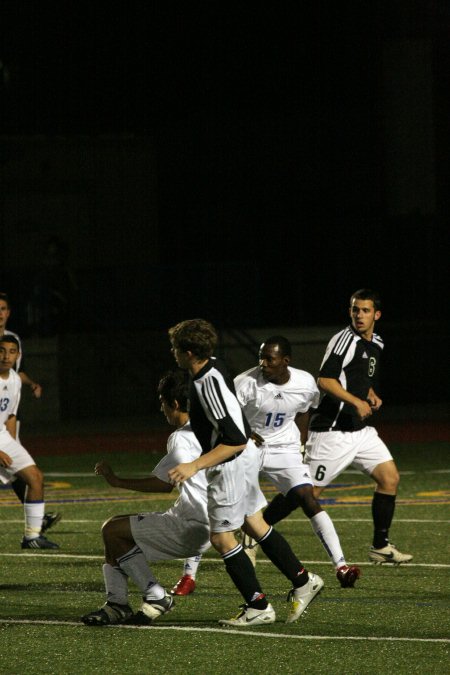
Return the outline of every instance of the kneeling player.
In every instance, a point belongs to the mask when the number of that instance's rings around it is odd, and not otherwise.
[[[105,547],[105,562],[103,569],[107,599],[103,607],[82,617],[84,623],[91,626],[118,624],[130,624],[145,625],[169,611],[173,605],[173,599],[159,583],[148,566],[148,562],[180,558],[204,552],[209,546],[209,524],[207,510],[207,485],[204,472],[200,472],[178,486],[181,494],[175,504],[165,513],[147,513],[113,517],[104,524],[102,530]],[[178,428],[168,437],[167,454],[159,463],[148,478],[138,479],[128,479],[118,478],[106,462],[98,462],[94,471],[105,478],[111,486],[145,492],[169,492],[174,488],[168,477],[168,471],[178,464],[195,460],[201,454],[201,448],[190,426],[187,410],[187,376],[181,370],[169,373],[161,379],[158,388],[162,411],[170,424]],[[132,579],[143,594],[142,608],[134,614],[128,603],[128,576]]]

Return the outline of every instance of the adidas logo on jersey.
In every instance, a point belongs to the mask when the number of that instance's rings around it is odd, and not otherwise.
[[[224,520],[223,522],[222,520],[221,526],[227,527],[231,525],[231,524],[228,520]]]
[[[362,354],[362,358],[366,359],[369,358],[366,352],[364,350],[363,356]]]
[[[274,398],[275,399],[283,399],[283,397],[281,393],[279,393],[275,395]]]

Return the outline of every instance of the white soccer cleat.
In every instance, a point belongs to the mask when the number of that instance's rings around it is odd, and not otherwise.
[[[305,585],[299,588],[292,588],[287,597],[288,603],[288,616],[285,623],[291,623],[296,621],[305,611],[309,605],[320,592],[324,585],[322,578],[315,574],[308,572],[309,580]]]
[[[254,609],[246,605],[241,605],[241,612],[236,617],[226,620],[225,619],[219,620],[219,624],[223,626],[243,627],[250,626],[254,626],[274,623],[276,619],[276,614],[271,604],[268,604],[267,608],[263,610]]]
[[[401,553],[394,544],[389,543],[389,544],[380,549],[371,548],[369,552],[369,560],[376,564],[387,564],[398,565],[408,563],[413,559],[413,555]]]

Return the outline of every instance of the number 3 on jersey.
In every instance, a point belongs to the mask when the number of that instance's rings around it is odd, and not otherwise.
[[[267,413],[266,417],[265,426],[266,428],[271,426],[275,428],[281,427],[284,421],[286,414],[287,413],[283,413],[279,412],[274,415],[274,413]]]

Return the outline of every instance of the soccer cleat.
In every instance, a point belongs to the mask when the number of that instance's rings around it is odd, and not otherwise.
[[[241,606],[241,612],[235,617],[227,620],[221,619],[218,623],[223,626],[243,627],[248,626],[254,626],[274,623],[276,619],[276,615],[271,603],[264,610],[254,609],[245,604]]]
[[[342,588],[349,588],[354,587],[354,585],[357,580],[361,575],[360,569],[356,566],[352,566],[342,565],[337,571],[336,576]]]
[[[127,619],[133,615],[133,611],[129,605],[122,605],[114,603],[106,602],[101,609],[90,613],[81,617],[81,621],[88,626],[96,626],[115,625],[125,623]]]
[[[315,574],[308,572],[309,580],[305,585],[299,588],[292,588],[287,597],[288,604],[288,616],[285,623],[291,623],[296,621],[305,611],[309,605],[320,592],[324,585],[322,578]]]
[[[39,535],[38,537],[31,539],[26,539],[24,536],[21,543],[21,549],[58,549],[59,545],[55,543],[48,540],[45,536]]]
[[[196,586],[195,581],[191,576],[187,575],[183,575],[169,592],[173,595],[181,596],[185,596],[190,594],[194,592]]]
[[[131,616],[124,622],[128,625],[150,625],[155,619],[168,612],[174,607],[174,600],[172,596],[166,593],[163,599],[150,601],[144,600],[140,610]]]
[[[45,513],[42,522],[41,530],[41,534],[43,534],[49,529],[58,523],[62,519],[62,514],[58,513]]]
[[[384,547],[380,549],[376,549],[372,546],[369,552],[369,560],[376,564],[389,564],[398,565],[410,562],[413,557],[413,555],[401,553],[394,544],[389,543]]]

